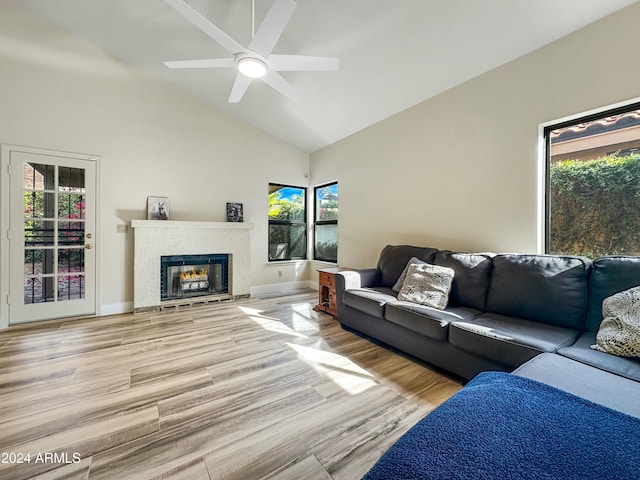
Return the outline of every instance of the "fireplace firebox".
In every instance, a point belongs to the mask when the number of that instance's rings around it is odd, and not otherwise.
[[[200,296],[224,294],[229,293],[229,254],[207,254],[205,255],[183,255],[161,256],[161,272],[160,276],[161,288],[161,301],[176,300]]]

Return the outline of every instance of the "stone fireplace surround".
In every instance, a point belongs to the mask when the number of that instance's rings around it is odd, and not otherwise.
[[[228,298],[250,295],[250,261],[251,257],[250,240],[250,231],[253,227],[252,223],[141,220],[132,220],[131,225],[134,232],[134,311],[151,310],[172,303],[171,301],[161,302],[160,267],[160,256],[174,255],[229,254],[229,291]],[[199,301],[206,301],[207,297],[197,297]]]

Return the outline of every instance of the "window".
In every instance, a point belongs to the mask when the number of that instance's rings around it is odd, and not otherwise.
[[[337,263],[338,233],[338,182],[315,187],[314,191],[315,205],[314,240],[314,259]]]
[[[269,261],[277,261],[299,259],[305,259],[307,250],[306,188],[300,187],[276,184],[269,184],[269,210],[268,217],[269,227],[268,231],[269,243]]]
[[[640,102],[628,106],[550,126],[544,129],[547,161],[546,184],[546,252],[556,254],[575,254],[594,258],[605,255],[640,255],[640,217],[637,213],[640,209]]]

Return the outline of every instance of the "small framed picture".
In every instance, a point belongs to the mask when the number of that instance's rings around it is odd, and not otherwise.
[[[243,222],[243,203],[227,203],[227,222]]]
[[[169,199],[166,197],[161,197],[149,196],[147,200],[147,220],[169,220]]]

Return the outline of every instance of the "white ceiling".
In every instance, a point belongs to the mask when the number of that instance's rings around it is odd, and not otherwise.
[[[239,104],[226,103],[236,74],[232,69],[169,70],[161,62],[169,60],[227,57],[226,51],[161,0],[13,0],[116,56],[202,99],[218,108],[306,151],[312,152],[461,83],[544,45],[635,2],[630,0],[297,0],[298,6],[273,53],[339,57],[339,72],[285,72],[281,73],[303,97],[299,102],[289,100],[261,82],[255,80]],[[251,0],[187,0],[187,2],[241,44],[247,45],[251,37]],[[255,0],[257,26],[273,0]]]

